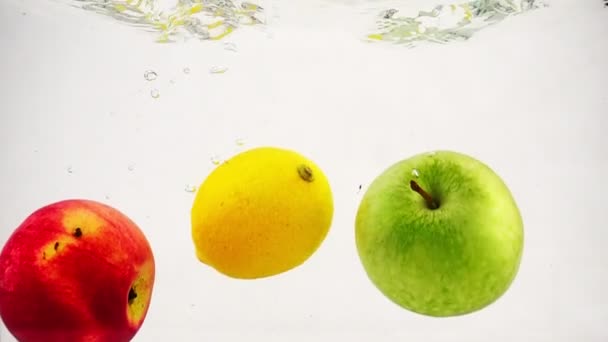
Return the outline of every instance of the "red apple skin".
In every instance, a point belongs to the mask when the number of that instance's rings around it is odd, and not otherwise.
[[[118,342],[131,340],[143,323],[149,307],[155,275],[154,257],[148,241],[140,229],[127,217],[112,207],[89,200],[74,199],[54,203],[39,209],[33,213],[15,230],[6,243],[0,255],[0,315],[8,330],[21,342],[37,341],[88,342]],[[129,293],[135,292],[138,296],[129,300]]]

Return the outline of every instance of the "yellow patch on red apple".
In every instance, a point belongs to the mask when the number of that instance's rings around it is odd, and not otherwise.
[[[68,233],[77,238],[82,237],[82,235],[89,235],[97,232],[102,228],[105,223],[103,219],[96,213],[86,209],[76,208],[72,209],[68,209],[63,215],[62,224],[66,231]]]
[[[148,262],[141,267],[138,275],[131,286],[128,294],[127,295],[128,299],[127,316],[131,324],[135,326],[141,321],[146,312],[147,304],[150,299],[151,291],[153,286],[154,272],[154,263]]]
[[[101,203],[85,200],[67,200],[46,206],[32,213],[14,232],[6,243],[0,255],[0,315],[8,329],[20,342],[35,341],[117,341],[129,341],[137,332],[143,323],[149,307],[154,281],[155,269],[152,251],[144,234],[130,219],[117,210]]]
[[[45,265],[52,260],[58,255],[59,255],[66,249],[67,245],[73,243],[72,239],[65,237],[59,237],[59,238],[44,245],[41,249],[42,250],[41,255],[39,262],[40,264]]]

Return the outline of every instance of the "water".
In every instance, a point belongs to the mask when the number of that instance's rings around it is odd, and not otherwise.
[[[56,0],[0,0],[0,37],[3,44],[0,90],[0,132],[3,138],[0,176],[5,210],[0,217],[0,246],[28,213],[49,202],[68,198],[91,198],[117,207],[142,228],[154,249],[157,271],[156,286],[147,318],[134,341],[234,341],[242,339],[287,341],[428,340],[484,341],[492,334],[497,342],[540,340],[569,342],[574,335],[601,342],[605,336],[606,307],[596,304],[606,298],[598,274],[608,257],[602,244],[606,236],[601,210],[606,160],[605,118],[606,98],[608,10],[601,2],[554,1],[551,8],[513,12],[463,40],[454,34],[438,40],[439,30],[452,31],[464,13],[458,3],[453,14],[448,0],[279,0],[255,10],[260,17],[274,15],[270,22],[234,25],[231,33],[213,41],[211,30],[176,24],[170,29],[125,20],[142,14],[71,8]],[[374,178],[393,163],[419,152],[432,159],[428,147],[471,153],[500,172],[521,207],[530,237],[522,271],[515,280],[515,288],[485,312],[451,320],[425,318],[394,306],[372,287],[358,260],[354,228],[358,206]],[[276,278],[242,281],[223,277],[195,259],[190,236],[190,212],[198,187],[217,166],[238,152],[262,145],[295,149],[314,161],[329,179],[335,207],[332,227],[316,253],[300,267]],[[378,24],[402,26],[423,11],[431,13],[438,4],[445,5],[436,17],[422,15],[411,37]],[[427,178],[425,170],[408,168],[404,176]],[[174,4],[167,0],[167,8],[155,1],[155,11],[170,13]],[[0,323],[1,342],[16,341]],[[584,171],[576,186],[563,180]],[[381,34],[383,39],[368,39],[369,34]],[[314,182],[299,182],[303,187],[314,186]],[[243,170],[253,183],[257,177]],[[110,287],[106,281],[97,294]],[[540,203],[551,198],[550,208]],[[204,17],[200,11],[187,17]],[[580,321],[580,311],[590,313]]]

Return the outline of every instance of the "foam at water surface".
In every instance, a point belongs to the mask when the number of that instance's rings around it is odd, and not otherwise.
[[[207,39],[218,40],[229,34],[237,27],[241,25],[252,25],[264,23],[263,8],[258,4],[253,2],[234,0],[179,0],[176,5],[169,7],[157,0],[73,0],[71,3],[86,10],[90,10],[102,14],[111,16],[120,21],[158,33],[157,42],[170,42],[180,37],[194,37],[205,40]]]
[[[431,42],[444,43],[456,40],[465,40],[484,27],[497,23],[512,15],[518,14],[546,5],[540,0],[451,0],[423,1],[419,0],[401,1],[390,0],[386,1],[326,0],[326,4],[341,4],[345,12],[365,8],[366,19],[372,27],[360,38],[372,41],[389,41],[411,46],[418,42]],[[158,33],[158,42],[169,42],[181,37],[194,37],[204,40],[220,40],[238,27],[244,25],[273,24],[267,20],[264,0],[179,0],[175,5],[167,6],[167,0],[65,0],[79,7],[116,18],[120,21]],[[310,20],[310,25],[315,26],[314,20]],[[272,6],[278,5],[275,0]]]
[[[462,2],[445,0],[437,5],[418,7],[416,14],[410,12],[414,8],[411,3],[406,4],[405,14],[401,16],[403,5],[390,6],[379,13],[377,21],[377,31],[368,35],[367,38],[371,40],[387,40],[412,46],[417,42],[425,41],[441,43],[457,40],[467,40],[476,32],[492,24],[498,23],[509,16],[519,14],[545,5],[540,0],[477,0]]]

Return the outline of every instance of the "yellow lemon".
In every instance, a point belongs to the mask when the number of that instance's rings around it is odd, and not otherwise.
[[[331,189],[326,177],[318,166],[305,157],[293,151],[272,147],[260,147],[243,152],[219,165],[202,183],[197,193],[191,212],[192,236],[198,260],[233,278],[250,279],[272,276],[292,269],[306,261],[317,249],[325,238],[330,227],[333,215],[333,203]]]

